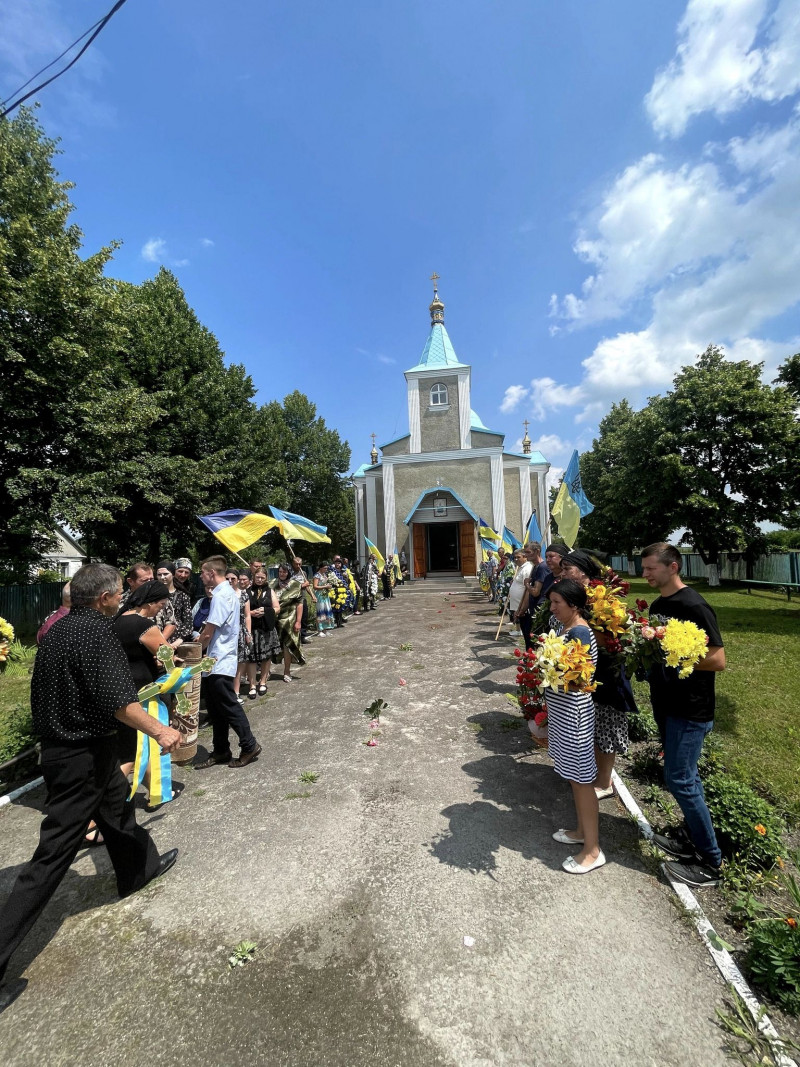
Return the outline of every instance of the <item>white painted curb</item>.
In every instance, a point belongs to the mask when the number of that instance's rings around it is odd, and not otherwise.
[[[719,936],[703,912],[697,899],[688,886],[671,878],[663,863],[662,870],[692,919],[696,928],[725,981],[733,986],[758,1024],[758,1029],[769,1039],[778,1067],[797,1067],[796,1062],[785,1053],[777,1032],[766,1014],[759,1019],[761,1006],[729,952],[724,947],[716,945],[714,941],[719,941]],[[613,770],[612,780],[619,798],[638,824],[644,837],[649,841],[653,835],[652,828],[622,779]]]
[[[39,777],[0,798],[0,807],[7,805],[30,791],[44,784],[44,777]]]

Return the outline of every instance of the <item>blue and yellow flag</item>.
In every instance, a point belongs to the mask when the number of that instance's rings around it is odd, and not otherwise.
[[[523,546],[529,543],[537,543],[541,545],[543,538],[534,510],[527,525],[523,541]]]
[[[376,546],[365,536],[364,539],[368,549],[369,554],[373,555],[376,559],[379,573],[383,571],[385,567],[385,560],[384,558]]]
[[[521,543],[514,534],[507,526],[504,526],[503,531],[503,535],[500,543],[507,553],[510,553],[522,547]]]
[[[497,544],[489,539],[481,538],[482,557],[482,561],[486,562],[488,558],[488,554],[490,551],[497,554]]]
[[[479,519],[479,537],[487,539],[495,542],[499,542],[500,538],[498,533],[481,517]]]
[[[209,515],[197,517],[227,549],[235,553],[255,543],[270,529],[282,526],[278,519],[261,514],[240,509],[232,509]]]
[[[317,543],[331,543],[331,539],[327,535],[327,527],[322,526],[305,517],[270,506],[270,510],[275,518],[280,524],[283,533],[287,540],[300,540]]]
[[[591,513],[594,509],[593,505],[589,502],[583,490],[580,475],[578,453],[575,449],[565,473],[551,512],[552,517],[557,524],[559,534],[570,549],[574,546],[578,533],[581,518]]]

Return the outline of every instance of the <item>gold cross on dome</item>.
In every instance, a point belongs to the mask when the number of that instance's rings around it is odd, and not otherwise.
[[[437,286],[436,284],[440,277],[435,271],[434,271],[430,279],[434,284],[434,290],[435,288],[436,290]]]
[[[370,435],[372,440],[373,446],[374,448],[376,438],[376,434],[374,432]]]
[[[529,422],[527,419],[522,421],[525,428],[526,433],[527,435],[528,425],[529,427]]]

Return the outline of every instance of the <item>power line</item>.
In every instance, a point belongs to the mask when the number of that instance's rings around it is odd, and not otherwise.
[[[89,34],[91,35],[77,54],[68,64],[45,81],[36,86],[23,96],[13,101],[0,114],[0,119],[6,117],[26,100],[37,93],[62,75],[78,61],[114,15],[124,4],[127,0],[118,0],[109,12],[79,37],[57,57],[29,79],[7,99],[14,99],[35,78],[51,67]]]

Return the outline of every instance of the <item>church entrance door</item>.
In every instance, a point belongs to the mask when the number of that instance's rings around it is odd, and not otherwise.
[[[432,523],[427,525],[428,559],[427,571],[453,571],[460,572],[460,529],[458,523]]]

